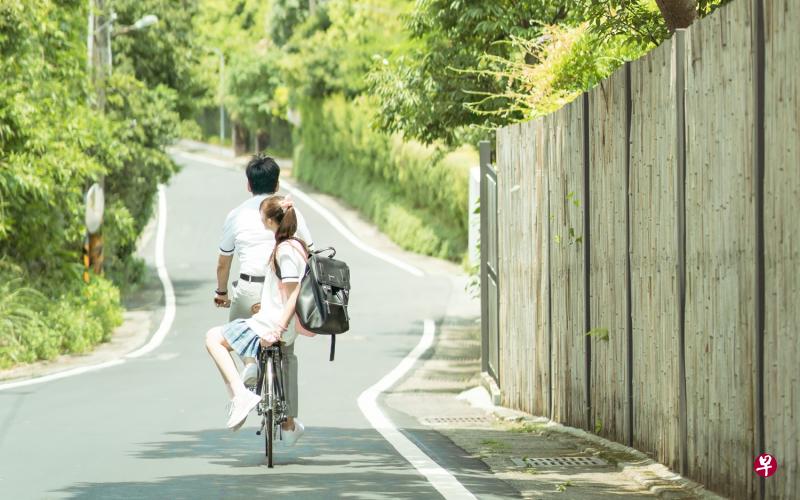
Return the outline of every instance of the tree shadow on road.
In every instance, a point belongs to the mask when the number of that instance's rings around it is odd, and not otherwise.
[[[251,475],[206,474],[169,477],[153,481],[141,482],[96,483],[76,486],[64,490],[71,498],[84,499],[124,500],[139,499],[248,499],[266,498],[318,499],[337,498],[370,499],[415,499],[442,498],[420,477],[414,477],[411,473],[401,474],[372,472],[355,475],[346,473],[286,473],[279,469],[269,470],[264,468]]]
[[[58,492],[73,498],[133,499],[139,498],[316,498],[394,499],[399,498],[441,498],[426,480],[412,467],[375,431],[366,429],[324,428],[309,428],[297,446],[289,449],[276,449],[274,469],[266,468],[262,436],[256,436],[254,426],[234,434],[225,430],[209,430],[173,433],[168,441],[147,443],[130,455],[138,459],[152,461],[154,470],[164,470],[164,476],[141,481],[75,484]],[[196,475],[197,459],[205,460],[214,473]],[[179,469],[188,469],[188,474],[174,474]]]
[[[275,448],[275,462],[281,465],[319,465],[323,466],[344,465],[350,468],[395,469],[406,467],[406,463],[377,432],[367,429],[351,429],[323,427],[309,427],[296,446],[287,449]],[[265,464],[264,438],[255,434],[256,426],[251,425],[236,433],[225,430],[206,430],[195,432],[180,432],[170,433],[174,440],[143,444],[144,449],[133,453],[134,457],[150,460],[167,460],[179,458],[205,458],[211,464],[235,467],[252,467]]]

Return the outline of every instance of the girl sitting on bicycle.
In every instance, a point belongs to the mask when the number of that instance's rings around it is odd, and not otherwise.
[[[227,427],[235,431],[242,426],[250,411],[256,407],[261,398],[246,388],[228,351],[235,351],[242,357],[256,357],[259,345],[267,346],[280,341],[284,355],[283,372],[288,420],[282,424],[283,444],[293,445],[305,430],[303,424],[296,419],[298,392],[296,357],[292,355],[297,332],[295,328],[295,306],[299,291],[299,281],[305,273],[307,249],[303,241],[294,237],[297,227],[297,218],[291,199],[273,195],[263,200],[260,206],[260,210],[265,228],[275,233],[276,244],[268,261],[268,270],[262,293],[260,310],[249,319],[238,319],[225,325],[210,329],[206,336],[206,347],[222,376],[231,399]]]

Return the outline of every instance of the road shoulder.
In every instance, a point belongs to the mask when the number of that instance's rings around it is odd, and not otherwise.
[[[472,322],[450,318],[444,321],[428,358],[419,364],[411,376],[393,389],[382,401],[393,413],[407,416],[405,430],[424,439],[432,430],[446,437],[456,446],[466,452],[466,457],[481,460],[496,477],[512,487],[521,498],[549,498],[556,494],[565,499],[614,498],[623,495],[627,498],[719,499],[719,497],[704,490],[702,486],[682,477],[638,451],[582,431],[552,423],[547,419],[492,405],[488,394],[480,385],[480,328]],[[566,457],[595,462],[581,465],[556,465]]]

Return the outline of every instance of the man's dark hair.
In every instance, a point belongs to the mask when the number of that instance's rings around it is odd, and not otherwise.
[[[268,156],[259,154],[253,157],[248,163],[246,167],[246,174],[251,190],[254,195],[274,193],[277,189],[280,173],[280,168],[273,158]]]

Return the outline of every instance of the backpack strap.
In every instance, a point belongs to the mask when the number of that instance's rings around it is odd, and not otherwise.
[[[330,356],[329,361],[333,361],[334,359],[335,349],[335,345],[336,335],[330,335],[331,339],[330,348]]]
[[[285,240],[279,245],[283,245],[285,243],[296,250],[303,256],[304,261],[307,261],[310,255],[305,251],[300,243],[296,238],[292,237]]]
[[[285,243],[302,255],[303,261],[307,264],[309,260],[310,255],[306,252],[304,250],[297,238],[292,237],[280,243],[278,247],[282,246]],[[275,268],[275,273],[279,280],[280,281],[282,279],[280,269],[276,264]],[[276,263],[277,265],[277,254],[276,256]],[[276,247],[276,254],[278,250]]]

